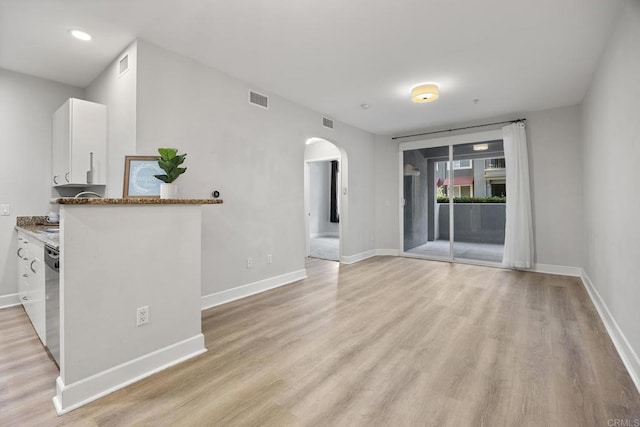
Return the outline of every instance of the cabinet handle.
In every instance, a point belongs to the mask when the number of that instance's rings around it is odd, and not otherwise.
[[[25,296],[23,296],[22,299],[26,301],[28,298]]]
[[[58,182],[57,181],[58,175],[54,175],[52,181],[53,179],[54,184],[56,184],[57,186]]]
[[[69,173],[68,171],[65,175],[65,179],[67,182],[71,182],[69,180]]]
[[[36,272],[34,268],[33,269],[33,265],[36,261],[35,259],[31,261],[30,266],[31,271],[35,274]]]
[[[23,258],[22,253],[21,255],[21,250],[23,250],[23,248],[18,248],[17,253],[17,254],[19,258]]]
[[[21,276],[26,278],[29,276],[27,275],[29,274],[25,273]]]

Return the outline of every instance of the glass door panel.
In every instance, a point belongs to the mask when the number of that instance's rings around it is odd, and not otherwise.
[[[454,197],[453,228],[454,232],[453,253],[454,258],[493,262],[501,262],[503,257],[506,203],[506,173],[502,140],[488,142],[453,145],[452,180],[451,193]]]
[[[449,212],[447,203],[442,200],[447,194],[449,171],[447,167],[449,155],[449,146],[437,147],[403,151],[403,198],[404,202],[403,215],[403,251],[410,254],[441,258],[450,258],[451,254],[449,235]]]

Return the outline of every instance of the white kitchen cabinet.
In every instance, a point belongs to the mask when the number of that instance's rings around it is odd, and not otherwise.
[[[78,99],[71,98],[54,113],[53,120],[52,165],[52,180],[54,186],[83,187],[98,185],[106,185],[107,153],[107,111],[104,105]]]
[[[18,232],[18,248],[17,253],[19,266],[18,270],[19,274],[19,279],[18,296],[30,319],[35,330],[43,344],[46,345],[45,286],[44,246],[42,242],[29,237],[25,233]]]

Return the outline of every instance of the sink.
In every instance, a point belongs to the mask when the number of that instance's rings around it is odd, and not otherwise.
[[[59,232],[59,228],[46,228],[44,229],[38,231],[38,232],[46,234],[58,234]]]

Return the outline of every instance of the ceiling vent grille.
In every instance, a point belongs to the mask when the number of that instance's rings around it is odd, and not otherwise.
[[[334,123],[333,120],[326,117],[323,117],[322,123],[324,127],[331,129],[335,128],[334,127]]]
[[[268,97],[264,95],[257,93],[253,91],[249,91],[249,102],[252,104],[259,106],[263,108],[268,109]]]
[[[128,54],[119,60],[119,76],[122,76],[129,68]]]

